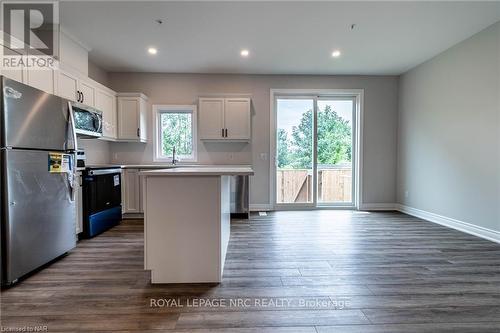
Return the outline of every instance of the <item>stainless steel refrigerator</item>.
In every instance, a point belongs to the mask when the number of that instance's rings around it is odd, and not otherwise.
[[[21,277],[71,250],[76,244],[75,226],[76,220],[74,176],[75,177],[76,138],[71,107],[66,100],[4,77],[0,76],[1,94],[0,127],[0,161],[1,271],[1,285],[9,285],[15,282]],[[65,163],[55,160],[54,156],[62,156]]]

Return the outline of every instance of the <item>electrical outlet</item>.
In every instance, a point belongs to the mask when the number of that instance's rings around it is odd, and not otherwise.
[[[265,161],[266,160],[268,159],[268,154],[266,153],[260,153],[260,159]]]

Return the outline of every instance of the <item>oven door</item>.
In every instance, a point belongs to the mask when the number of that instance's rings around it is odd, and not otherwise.
[[[79,137],[102,137],[102,113],[99,111],[85,106],[81,106],[75,103],[72,106],[74,116],[76,132]]]
[[[83,230],[82,237],[89,238],[97,235],[120,223],[122,215],[121,208],[121,176],[120,169],[111,170],[90,170],[86,172],[83,178]]]
[[[104,169],[102,170],[91,170],[87,172],[84,178],[84,191],[86,192],[85,197],[88,199],[87,212],[90,215],[115,207],[121,206],[121,169]]]

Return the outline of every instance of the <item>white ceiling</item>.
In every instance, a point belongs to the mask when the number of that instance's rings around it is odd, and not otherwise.
[[[61,21],[64,28],[91,48],[90,59],[108,71],[129,71],[195,73],[311,74],[367,74],[374,75],[399,74],[417,65],[500,20],[500,2],[313,2],[309,1],[295,2],[147,2],[143,1],[127,2],[70,2],[60,4]],[[147,54],[148,46],[158,47],[158,53],[155,57]],[[246,59],[239,57],[242,48],[250,49],[250,56]],[[343,55],[336,60],[331,57],[333,49],[340,49]],[[165,22],[159,27],[154,19],[161,19]],[[349,29],[354,22],[356,29]]]

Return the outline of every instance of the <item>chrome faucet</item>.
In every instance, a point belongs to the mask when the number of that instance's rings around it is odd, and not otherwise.
[[[172,164],[174,165],[178,162],[180,161],[177,159],[176,158],[176,149],[174,145],[172,152]]]

